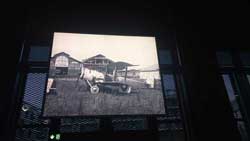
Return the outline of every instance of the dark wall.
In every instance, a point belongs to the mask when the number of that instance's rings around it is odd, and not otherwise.
[[[169,37],[176,35],[179,46],[182,52],[182,56],[184,67],[184,76],[186,80],[189,100],[190,104],[190,119],[192,124],[193,136],[192,140],[214,140],[227,138],[237,140],[238,134],[234,127],[232,116],[232,112],[229,107],[229,104],[225,97],[225,91],[223,88],[223,83],[218,74],[215,57],[214,50],[218,48],[247,48],[246,41],[246,36],[242,36],[247,29],[247,17],[245,3],[202,3],[194,2],[182,3],[176,2],[158,3],[154,2],[146,3],[124,3],[110,4],[96,3],[92,4],[80,3],[41,3],[30,4],[21,4],[11,12],[7,12],[6,26],[9,40],[8,42],[7,53],[11,59],[7,61],[7,78],[3,79],[5,91],[1,96],[1,115],[5,115],[1,121],[1,128],[3,135],[8,135],[8,123],[14,109],[13,102],[15,98],[12,93],[14,83],[16,75],[16,69],[19,55],[22,43],[25,39],[32,40],[47,41],[52,39],[53,31],[83,33],[110,34],[133,35],[144,35],[155,36],[166,42],[161,42],[161,47],[169,45]]]
[[[185,70],[184,74],[187,86],[190,103],[191,120],[193,131],[194,140],[241,140],[234,122],[232,112],[230,108],[230,105],[226,97],[226,92],[217,68],[215,50],[222,48],[246,48],[246,38],[244,35],[246,28],[246,12],[244,6],[239,8],[239,3],[223,3],[225,4],[217,3],[218,4],[213,3],[212,5],[208,4],[202,4],[196,7],[186,11],[183,19],[186,19],[187,23],[190,24],[191,28],[184,27],[178,22],[181,25],[176,29],[179,41],[179,45],[183,50],[183,62]],[[180,31],[181,28],[183,32]]]
[[[16,77],[16,70],[21,49],[21,45],[24,38],[23,33],[24,35],[26,20],[26,9],[20,5],[19,4],[16,8],[13,4],[10,5],[2,4],[6,6],[6,8],[10,6],[12,8],[6,9],[2,9],[1,12],[1,36],[2,34],[1,47],[2,49],[1,54],[2,66],[4,66],[1,70],[1,83],[0,106],[0,136],[4,141],[5,137],[9,135],[9,131],[10,119],[12,111],[15,111],[13,104],[13,99],[15,99],[15,95],[13,95],[13,88]]]

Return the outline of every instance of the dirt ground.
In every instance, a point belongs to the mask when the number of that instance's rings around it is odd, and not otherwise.
[[[164,114],[165,112],[163,97],[163,94],[161,90],[151,89],[144,88],[144,86],[140,84],[136,84],[135,82],[131,82],[132,87],[133,85],[132,93],[128,94],[121,94],[123,93],[117,94],[113,93],[101,92],[97,94],[92,94],[87,90],[86,83],[82,80],[76,85],[76,80],[56,80],[56,84],[57,92],[56,94],[46,94],[46,98],[44,108],[44,116],[72,116],[87,115],[91,116],[96,115],[121,115],[144,114]]]

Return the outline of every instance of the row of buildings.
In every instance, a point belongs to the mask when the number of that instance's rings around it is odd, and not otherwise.
[[[82,62],[78,60],[73,58],[68,54],[64,52],[60,52],[62,53],[55,54],[52,58],[51,56],[50,65],[50,75],[55,76],[55,75],[60,76],[66,76],[64,75],[71,76],[78,76],[81,71],[81,67],[84,66],[84,67],[102,72],[103,72],[106,70],[106,66],[111,63],[113,63],[113,61],[100,54],[89,58],[85,60],[82,61]]]
[[[81,67],[87,68],[91,70],[93,70],[104,73],[113,74],[114,70],[116,70],[116,76],[119,77],[125,77],[125,76],[130,79],[142,79],[152,87],[154,87],[155,83],[159,83],[160,78],[159,69],[158,65],[148,67],[148,68],[141,69],[137,69],[134,65],[124,62],[115,62],[101,54],[97,55],[81,61],[78,60],[73,58],[68,54],[64,52],[60,52],[62,53],[55,54],[52,58],[51,56],[50,65],[50,77],[78,77],[81,72]]]

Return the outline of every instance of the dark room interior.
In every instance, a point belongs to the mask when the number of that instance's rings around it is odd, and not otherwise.
[[[250,141],[250,50],[248,40],[248,17],[247,2],[232,3],[228,2],[216,2],[212,3],[167,1],[163,3],[157,2],[147,2],[127,3],[123,2],[111,3],[93,3],[55,2],[47,3],[43,2],[21,3],[3,12],[5,16],[3,21],[7,25],[1,26],[7,34],[7,43],[2,51],[4,62],[2,77],[4,92],[0,94],[0,136],[2,141],[43,141],[54,140],[71,141],[90,140],[99,141],[103,140],[136,141],[206,141],[217,140]],[[165,95],[172,92],[173,98],[165,97],[166,115],[150,115],[90,116],[62,117],[45,118],[41,117],[42,109],[35,106],[42,104],[46,83],[46,78],[48,74],[49,56],[52,45],[54,32],[112,35],[143,36],[155,37],[159,61],[159,67]],[[26,102],[35,104],[30,105]]]

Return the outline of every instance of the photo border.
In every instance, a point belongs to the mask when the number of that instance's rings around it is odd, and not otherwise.
[[[52,119],[63,118],[87,118],[102,118],[109,117],[107,118],[115,117],[113,118],[122,117],[122,118],[127,117],[131,118],[138,117],[143,117],[141,118],[149,117],[166,116],[167,112],[166,101],[165,97],[166,98],[164,86],[163,81],[163,75],[160,63],[160,58],[159,53],[160,47],[158,46],[159,44],[158,42],[159,40],[157,36],[137,35],[122,35],[116,34],[118,35],[108,34],[99,34],[83,33],[79,33],[61,32],[53,32],[52,40],[49,42],[47,42],[47,44],[43,42],[30,42],[25,45],[28,46],[30,48],[33,46],[41,46],[48,47],[49,49],[49,55],[48,62],[42,62],[44,63],[47,65],[44,70],[40,71],[35,71],[33,72],[40,73],[46,73],[46,78],[44,92],[43,91],[44,95],[42,101],[41,113],[39,117],[43,119],[54,118]],[[165,114],[125,114],[119,115],[121,114],[103,115],[75,115],[55,116],[46,116],[45,117],[44,112],[46,97],[46,91],[48,80],[49,75],[50,63],[53,45],[54,35],[54,33],[61,33],[80,34],[98,35],[102,35],[121,36],[125,36],[144,37],[153,37],[155,40],[155,47],[157,55],[159,69],[159,73],[161,80],[161,85],[163,97],[163,101]],[[28,60],[30,66],[33,62],[30,63]],[[41,62],[38,62],[38,64],[41,63]]]

